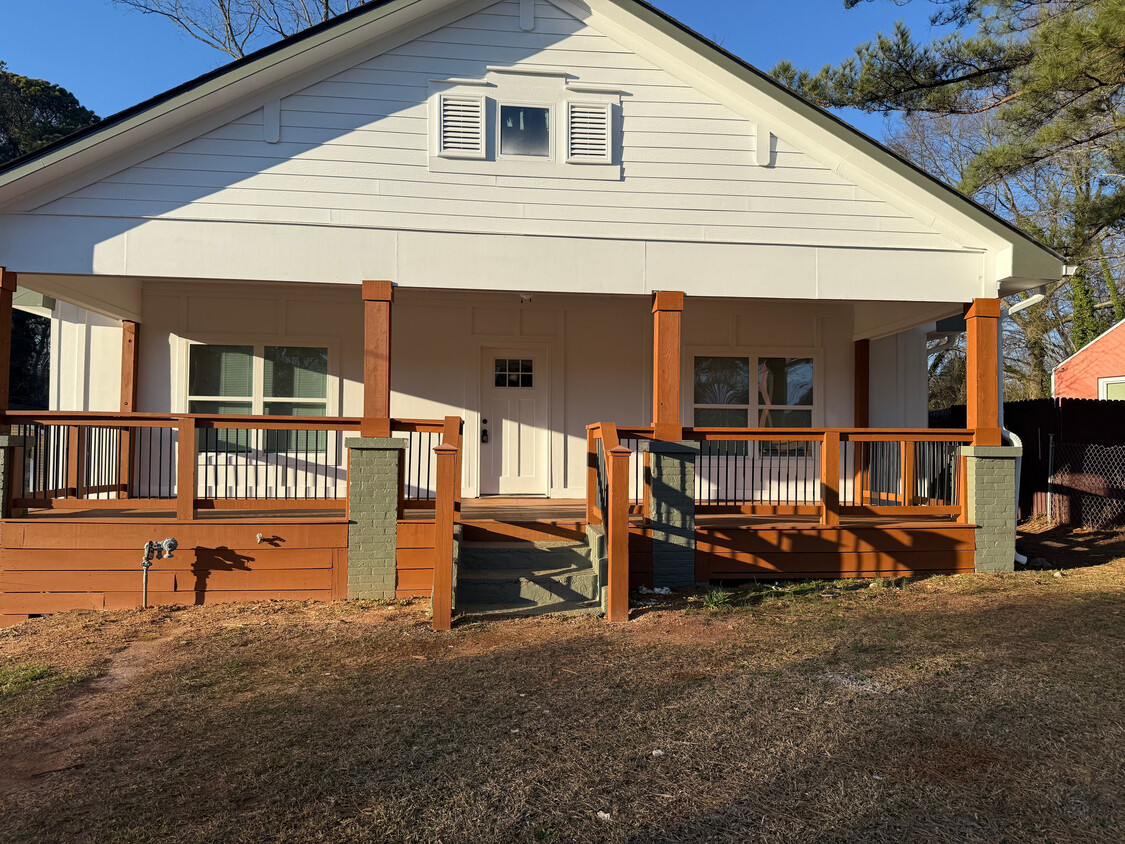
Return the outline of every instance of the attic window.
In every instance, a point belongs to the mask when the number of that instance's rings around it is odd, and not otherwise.
[[[537,107],[500,105],[500,154],[507,155],[550,157],[550,109],[546,107]]]

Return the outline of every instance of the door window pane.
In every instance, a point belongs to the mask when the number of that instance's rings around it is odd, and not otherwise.
[[[497,387],[530,388],[534,387],[533,360],[525,359],[495,359],[495,368],[494,385]]]
[[[550,112],[549,108],[504,105],[500,107],[500,151],[502,155],[511,155],[548,157],[550,153],[550,133],[549,128]]]
[[[192,345],[189,349],[189,367],[188,390],[189,396],[251,397],[253,393],[253,346],[215,345]]]
[[[697,357],[695,361],[694,382],[694,403],[706,405],[748,405],[750,401],[750,388],[749,359],[744,357]]]

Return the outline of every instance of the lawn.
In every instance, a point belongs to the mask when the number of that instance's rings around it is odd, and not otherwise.
[[[426,606],[268,604],[60,615],[0,632],[0,841],[321,842],[976,841],[1122,841],[1125,824],[1125,561],[1081,567],[1083,542],[1109,560],[1125,546],[1118,537],[1033,536],[1036,556],[1055,557],[1065,570],[898,581],[762,587],[676,598],[636,597],[633,622],[615,627],[589,617],[516,620],[463,625],[444,635],[426,629]]]

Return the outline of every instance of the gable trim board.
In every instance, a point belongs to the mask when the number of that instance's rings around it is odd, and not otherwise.
[[[1009,291],[1059,275],[1060,257],[827,112],[797,97],[757,70],[640,0],[591,0],[586,4],[563,0],[549,2],[731,110],[757,129],[751,159],[766,170],[773,164],[772,139],[791,141],[815,161],[950,240],[949,251],[978,253],[980,296]],[[261,108],[267,143],[272,143],[272,103],[309,85],[310,72],[323,79],[496,4],[493,0],[384,0],[370,3],[168,92],[0,170],[0,201],[11,210],[34,208],[204,133]],[[622,237],[649,241],[676,240],[673,235],[650,237],[642,226]],[[697,234],[701,242],[721,242],[722,238],[702,227]],[[532,234],[517,228],[492,234]],[[385,225],[365,226],[395,228],[389,219]]]

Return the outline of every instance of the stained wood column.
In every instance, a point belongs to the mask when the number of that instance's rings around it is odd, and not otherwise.
[[[17,287],[17,274],[0,266],[0,413],[5,413],[9,408],[12,327],[13,295]]]
[[[854,400],[853,427],[860,428],[870,427],[870,340],[862,339],[854,342]]]
[[[120,412],[125,413],[133,413],[137,411],[139,364],[138,346],[140,326],[137,322],[125,319],[122,323],[121,387],[120,402]]]
[[[997,446],[1001,444],[1001,436],[999,424],[999,350],[998,327],[1001,311],[1000,299],[979,298],[974,300],[966,315],[967,427],[974,430],[974,446]]]
[[[391,307],[393,300],[393,284],[389,281],[365,280],[361,286],[364,303],[365,346],[364,367],[364,402],[361,435],[365,437],[389,437],[391,433],[390,415],[391,337]]]
[[[120,410],[122,414],[131,414],[137,412],[139,364],[139,324],[131,320],[122,320],[122,329]],[[132,485],[134,441],[132,428],[120,428],[119,478],[119,497],[130,498]]]
[[[663,441],[680,441],[684,436],[680,420],[681,406],[681,320],[684,303],[684,293],[675,291],[661,291],[654,293],[652,311],[654,316],[653,367],[653,416],[654,438]]]

